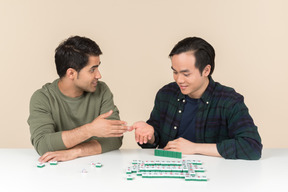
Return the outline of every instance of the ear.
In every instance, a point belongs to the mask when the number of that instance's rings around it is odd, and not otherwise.
[[[202,75],[203,75],[207,77],[208,77],[211,71],[211,65],[208,64],[208,66],[207,64],[202,73]]]
[[[76,70],[72,68],[68,68],[66,72],[66,77],[70,79],[74,79],[77,75],[77,71]]]

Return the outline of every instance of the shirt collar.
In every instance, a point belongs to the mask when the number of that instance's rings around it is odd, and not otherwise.
[[[210,104],[211,99],[213,92],[215,88],[215,83],[213,79],[211,78],[213,77],[209,77],[209,82],[208,86],[201,97],[202,102],[206,103],[207,105]]]
[[[185,99],[185,95],[181,93],[179,86],[177,84],[178,87],[177,100],[178,101],[184,100]]]

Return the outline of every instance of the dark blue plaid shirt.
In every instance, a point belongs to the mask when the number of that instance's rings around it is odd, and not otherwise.
[[[196,143],[216,143],[217,149],[221,156],[227,159],[239,159],[256,160],[260,159],[262,149],[261,138],[244,102],[244,98],[241,94],[236,93],[234,89],[224,86],[214,81],[211,77],[209,80],[209,84],[199,101],[196,117],[195,133]],[[180,125],[183,110],[185,102],[185,97],[181,92],[177,84],[175,82],[167,85],[160,89],[156,95],[155,104],[147,123],[154,127],[155,143],[153,144],[147,144],[139,145],[143,148],[164,148],[168,142],[176,139],[178,129]]]

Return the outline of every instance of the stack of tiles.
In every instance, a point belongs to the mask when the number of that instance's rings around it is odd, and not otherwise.
[[[182,157],[182,153],[180,152],[169,151],[157,149],[154,150],[154,155],[157,156],[170,157],[175,158],[179,158],[181,159]]]
[[[132,162],[132,166],[127,168],[126,170],[126,174],[132,175],[130,174],[136,173],[137,176],[141,176],[143,178],[182,178],[186,180],[184,181],[207,181],[207,177],[204,174],[205,170],[202,165],[202,162],[198,160],[190,160],[168,161],[147,161],[135,160]]]

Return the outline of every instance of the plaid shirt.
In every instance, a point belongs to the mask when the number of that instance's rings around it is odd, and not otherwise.
[[[256,127],[251,116],[249,114],[248,109],[244,103],[244,97],[236,92],[233,88],[226,87],[214,81],[211,77],[207,88],[199,100],[198,109],[196,116],[196,123],[195,127],[196,135],[196,143],[216,143],[217,149],[221,156],[227,159],[244,159],[255,160],[260,159],[262,148],[261,139]],[[185,102],[185,95],[182,94],[177,84],[175,82],[167,85],[160,89],[156,95],[155,104],[147,123],[154,127],[155,143],[153,144],[147,144],[139,145],[143,148],[164,148],[169,141],[176,139],[178,129],[180,125],[183,110]]]

